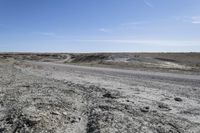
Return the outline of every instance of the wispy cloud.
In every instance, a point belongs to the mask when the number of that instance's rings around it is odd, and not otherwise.
[[[98,29],[98,31],[106,33],[110,33],[112,31],[109,29],[105,28],[102,28]]]
[[[112,30],[111,28],[102,28],[98,29],[98,31],[107,33],[111,33],[130,30],[140,29],[144,29],[144,25],[145,26],[149,24],[161,21],[167,21],[164,19],[157,19],[155,20],[147,20],[149,21],[144,20],[138,21],[126,22],[113,26]]]
[[[122,23],[121,26],[125,26],[138,25],[146,23],[147,22],[141,21],[136,21],[134,22]]]
[[[176,20],[188,23],[196,24],[200,24],[200,16],[186,16],[180,17],[182,16],[179,16],[175,17]]]
[[[192,23],[195,24],[200,24],[200,16],[195,16],[190,19],[192,19]]]
[[[144,28],[144,25],[149,23],[151,22],[145,21],[137,21],[133,22],[129,22],[120,24],[118,27],[119,30],[129,30],[142,29]]]
[[[143,27],[143,24],[147,24],[150,22],[144,21],[134,21],[136,22],[132,22],[122,23],[120,24],[115,26],[115,27],[112,28],[114,29],[106,28],[99,28],[98,31],[106,33],[110,33],[117,32],[124,30],[140,29],[144,28]]]
[[[96,43],[103,43],[120,44],[138,44],[152,46],[156,46],[154,45],[161,46],[199,46],[200,44],[200,40],[185,40],[187,41],[183,40],[141,40],[125,39],[99,39],[101,40],[97,39],[88,39],[86,40],[65,40],[68,42],[79,42]]]
[[[33,34],[37,34],[38,35],[50,37],[57,38],[63,38],[63,36],[59,35],[55,34],[57,33],[51,32],[32,32]]]
[[[154,8],[154,5],[148,0],[143,0],[145,5],[151,8]]]

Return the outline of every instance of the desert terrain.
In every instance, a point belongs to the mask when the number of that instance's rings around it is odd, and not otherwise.
[[[200,133],[200,53],[83,53],[26,53],[0,53],[0,132],[5,133]]]

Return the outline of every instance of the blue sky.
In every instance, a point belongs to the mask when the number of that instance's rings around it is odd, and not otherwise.
[[[14,51],[23,52],[200,52],[200,0],[0,0],[0,52],[10,52]]]

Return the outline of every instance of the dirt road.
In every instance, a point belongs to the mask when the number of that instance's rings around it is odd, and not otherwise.
[[[1,77],[0,88],[1,108],[0,113],[1,125],[0,132],[59,132],[78,133],[82,132],[91,133],[200,133],[200,76],[194,75],[177,74],[146,71],[125,70],[106,68],[97,68],[49,63],[29,61],[25,62],[9,63],[5,62],[0,64],[0,79]]]

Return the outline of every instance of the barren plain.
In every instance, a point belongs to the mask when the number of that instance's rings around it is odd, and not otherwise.
[[[58,53],[47,53],[43,54],[35,53],[0,53],[0,132],[5,133],[200,133],[200,53],[92,53],[88,54]]]

